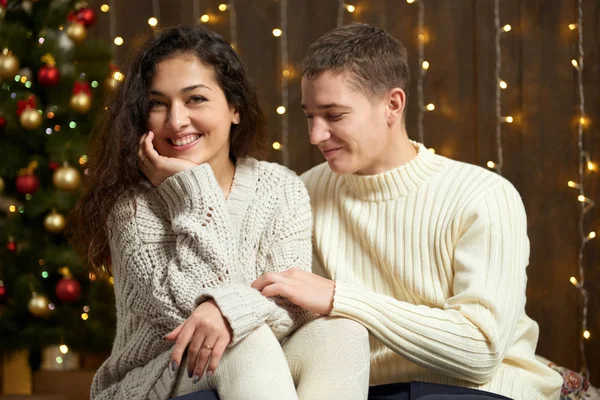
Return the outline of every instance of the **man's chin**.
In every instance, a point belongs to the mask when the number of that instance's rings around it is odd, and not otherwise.
[[[352,166],[348,164],[335,160],[331,160],[333,161],[328,161],[328,164],[331,170],[335,173],[339,175],[352,174],[356,172]]]

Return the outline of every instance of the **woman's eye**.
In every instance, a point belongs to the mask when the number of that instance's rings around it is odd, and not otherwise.
[[[165,106],[165,103],[159,100],[151,100],[149,103],[150,108],[155,108]]]
[[[191,96],[189,100],[190,103],[195,103],[195,104],[204,102],[205,100],[206,102],[206,98],[205,98],[201,96]]]

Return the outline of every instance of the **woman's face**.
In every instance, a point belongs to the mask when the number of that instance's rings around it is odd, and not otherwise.
[[[161,61],[158,65],[148,93],[150,105],[148,119],[148,128],[156,134],[152,144],[160,155],[188,160],[197,164],[208,163],[214,167],[228,161],[230,145],[229,138],[231,125],[239,123],[239,113],[228,104],[224,93],[215,79],[213,68],[205,66],[195,55],[181,54]]]

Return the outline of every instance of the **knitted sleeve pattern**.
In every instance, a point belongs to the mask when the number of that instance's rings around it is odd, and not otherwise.
[[[269,325],[277,338],[281,340],[307,321],[314,318],[314,314],[308,312],[288,301],[281,298],[268,298],[248,286],[265,272],[280,272],[295,266],[310,271],[312,242],[312,216],[309,199],[306,189],[296,174],[281,165],[249,159],[252,166],[257,200],[249,205],[241,229],[240,253],[245,254],[244,247],[257,245],[253,240],[248,240],[248,234],[256,224],[262,225],[256,263],[248,274],[237,279],[247,284],[223,286],[207,290],[204,296],[213,298],[232,327],[233,333],[232,346],[262,323]]]
[[[295,267],[311,272],[312,260],[312,215],[309,197],[306,188],[300,179],[290,172],[285,187],[284,195],[285,201],[281,204],[270,229],[274,233],[265,244],[266,269],[262,272],[280,272]],[[276,296],[273,300],[278,307],[278,313],[273,313],[267,320],[277,337],[283,337],[308,321],[315,318],[316,314],[305,310],[286,299]],[[283,325],[280,321],[286,321]]]
[[[115,271],[115,280],[119,282],[117,296],[136,314],[163,326],[168,330],[173,329],[190,315],[195,307],[198,296],[208,288],[224,284],[229,281],[229,268],[235,263],[235,249],[222,194],[209,166],[202,165],[167,178],[155,191],[164,200],[163,204],[149,196],[138,196],[137,207],[130,202],[120,202],[112,212],[110,226],[114,229],[111,244],[111,254]],[[156,218],[158,213],[167,213],[168,219]]]

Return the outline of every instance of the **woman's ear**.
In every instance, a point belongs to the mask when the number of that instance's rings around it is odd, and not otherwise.
[[[235,110],[232,115],[232,124],[237,125],[240,123],[240,115],[238,111],[236,110]]]

